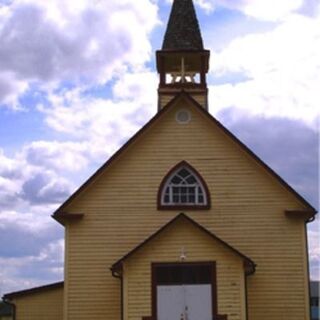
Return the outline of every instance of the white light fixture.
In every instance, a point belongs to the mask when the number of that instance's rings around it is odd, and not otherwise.
[[[180,261],[185,261],[187,257],[186,255],[185,248],[183,247],[181,248]]]

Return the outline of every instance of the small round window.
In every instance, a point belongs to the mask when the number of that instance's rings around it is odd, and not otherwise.
[[[176,114],[176,121],[181,124],[185,124],[189,123],[191,119],[191,115],[189,111],[182,109],[183,110],[179,110]]]

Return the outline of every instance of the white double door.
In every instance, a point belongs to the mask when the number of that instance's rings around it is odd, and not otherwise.
[[[211,284],[182,284],[178,285],[157,285],[157,320],[212,320],[212,289]]]

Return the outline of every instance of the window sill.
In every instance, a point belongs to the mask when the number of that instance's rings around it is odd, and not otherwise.
[[[160,204],[162,205],[158,205],[158,210],[209,210],[210,208],[210,204],[202,205],[164,205]]]

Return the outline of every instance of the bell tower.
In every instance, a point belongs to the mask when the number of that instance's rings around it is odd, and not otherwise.
[[[160,111],[178,92],[184,91],[191,95],[204,109],[208,110],[208,92],[206,80],[206,75],[209,69],[209,61],[210,51],[204,49],[202,38],[194,6],[192,0],[174,0],[162,47],[162,49],[156,52],[157,70],[160,76],[158,91],[158,107]]]

